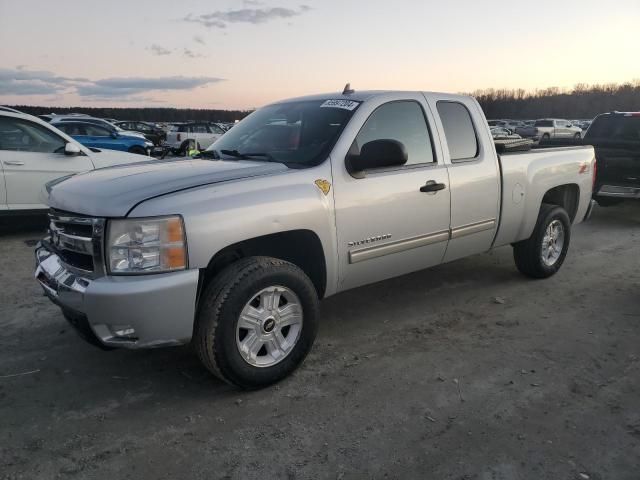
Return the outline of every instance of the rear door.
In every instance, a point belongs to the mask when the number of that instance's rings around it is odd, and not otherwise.
[[[5,179],[6,201],[9,209],[41,209],[47,206],[41,203],[40,195],[46,182],[70,174],[93,169],[93,164],[87,155],[68,156],[64,154],[66,140],[47,128],[28,120],[11,117],[0,117],[0,161],[2,165]],[[0,187],[0,197],[3,191]]]
[[[365,103],[352,120],[352,125],[363,125],[360,129],[348,129],[342,134],[340,146],[332,153],[332,166],[335,185],[334,192],[340,268],[339,290],[346,289],[400,275],[441,263],[447,246],[448,238],[450,197],[448,174],[433,135],[433,118],[421,94],[394,94]],[[369,170],[362,176],[354,177],[346,170],[345,159],[347,152],[356,154],[365,143],[381,139],[392,139],[403,143],[408,153],[407,165]],[[439,184],[440,190],[428,191],[424,188],[427,183]]]
[[[426,94],[427,98],[432,109],[437,112],[437,125],[443,145],[445,160],[448,166],[451,201],[451,237],[444,262],[490,250],[497,229],[500,205],[500,173],[493,141],[484,120],[484,116],[478,103],[473,98],[432,94]]]

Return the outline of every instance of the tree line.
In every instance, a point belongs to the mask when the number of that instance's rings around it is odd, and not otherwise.
[[[118,120],[166,122],[204,121],[219,122],[234,122],[243,118],[251,111],[239,110],[192,109],[162,107],[156,108],[108,108],[86,107],[52,107],[17,105],[12,107],[22,112],[33,115],[82,113],[101,118],[112,118]]]
[[[640,111],[640,80],[625,83],[594,85],[578,84],[571,89],[564,89],[553,87],[532,91],[521,89],[492,89],[478,90],[472,93],[478,100],[488,118],[533,119],[548,117],[575,119],[590,119],[601,113],[612,111]],[[35,115],[54,113],[60,114],[83,113],[102,118],[114,118],[120,120],[139,120],[169,122],[202,121],[231,122],[244,118],[251,111],[241,110],[188,109],[162,107],[154,108],[113,108],[18,106],[13,107],[23,112]]]
[[[493,119],[505,118],[510,119],[534,119],[548,117],[553,117],[573,119],[590,119],[601,113],[613,111],[640,111],[640,79],[632,82],[621,84],[610,84],[594,85],[578,84],[571,89],[562,89],[555,87],[529,92],[522,89],[494,89],[478,90],[472,93],[478,100],[488,118]]]

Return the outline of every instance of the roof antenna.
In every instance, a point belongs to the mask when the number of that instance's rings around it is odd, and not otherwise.
[[[347,83],[344,88],[343,92],[341,93],[344,95],[349,95],[354,93],[356,91],[352,89],[351,88],[350,83]]]

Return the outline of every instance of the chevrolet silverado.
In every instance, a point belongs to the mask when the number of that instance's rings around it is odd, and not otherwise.
[[[517,268],[528,277],[545,278],[557,272],[567,257],[572,227],[589,216],[595,159],[593,147],[546,149],[498,156],[483,111],[473,97],[428,92],[352,91],[279,101],[255,111],[204,151],[201,159],[149,162],[82,173],[49,186],[50,233],[36,248],[36,278],[45,292],[86,340],[102,347],[146,348],[192,343],[206,368],[222,379],[241,388],[261,388],[290,374],[304,359],[314,343],[319,320],[318,300],[340,292],[511,244]]]

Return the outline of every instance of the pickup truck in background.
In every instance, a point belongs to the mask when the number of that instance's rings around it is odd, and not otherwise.
[[[149,159],[141,155],[87,148],[55,127],[31,115],[0,110],[0,216],[19,213],[44,213],[48,208],[39,197],[46,183],[65,176],[99,168],[122,164],[138,163]]]
[[[595,148],[597,163],[597,176],[594,191],[594,197],[601,206],[609,206],[617,204],[626,199],[640,199],[640,112],[612,112],[599,115],[592,123],[586,132],[581,144],[591,145]]]
[[[531,126],[522,126],[516,129],[516,133],[526,138],[529,138],[535,141],[547,141],[551,139],[580,139],[582,134],[582,129],[571,124],[568,120],[554,119],[539,119]]]
[[[573,226],[589,216],[595,160],[593,147],[548,149],[498,156],[481,108],[473,97],[428,92],[345,92],[305,97],[273,103],[252,113],[208,148],[200,159],[154,162],[104,169],[74,176],[49,187],[50,233],[36,248],[36,279],[53,302],[60,306],[65,317],[89,341],[101,347],[145,348],[183,344],[191,341],[205,367],[222,379],[241,388],[260,388],[284,378],[302,362],[313,345],[319,322],[319,300],[340,292],[512,244],[516,267],[529,278],[547,278],[558,271],[566,258]]]
[[[166,141],[175,153],[184,156],[191,149],[203,150],[207,148],[214,142],[222,136],[225,132],[222,128],[215,124],[203,122],[199,123],[192,123],[177,125],[173,126],[166,136]]]

